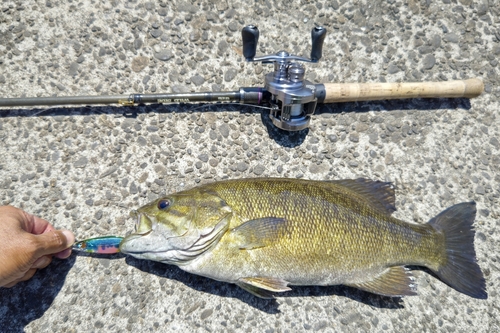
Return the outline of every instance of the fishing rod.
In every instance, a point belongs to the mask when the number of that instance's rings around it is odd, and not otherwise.
[[[127,106],[150,103],[164,104],[170,103],[215,102],[238,102],[244,104],[268,105],[272,122],[278,128],[290,131],[297,131],[307,128],[318,103],[329,103],[418,98],[471,98],[479,96],[483,92],[484,86],[481,80],[476,78],[472,79],[437,82],[394,83],[328,83],[316,84],[304,79],[305,75],[305,67],[299,62],[316,63],[321,59],[323,44],[327,31],[324,27],[314,27],[311,33],[312,45],[310,58],[292,55],[285,51],[280,51],[275,54],[256,57],[256,52],[259,36],[259,29],[253,25],[248,25],[242,29],[243,54],[247,62],[260,62],[274,65],[274,71],[266,74],[264,87],[243,87],[236,91],[144,94],[85,96],[37,97],[19,98],[0,98],[0,107],[71,105],[116,104]]]

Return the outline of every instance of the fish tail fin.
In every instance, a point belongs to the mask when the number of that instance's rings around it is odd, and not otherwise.
[[[473,226],[476,214],[476,206],[475,202],[468,202],[455,205],[447,209],[429,221],[429,224],[439,231],[443,233],[445,238],[445,244],[446,258],[443,263],[435,272],[441,280],[456,290],[474,298],[483,299],[487,299],[486,285],[484,277],[480,268],[477,262],[474,243],[475,232]]]

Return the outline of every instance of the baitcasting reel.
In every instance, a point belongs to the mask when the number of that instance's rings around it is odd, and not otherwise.
[[[265,85],[264,89],[270,93],[271,97],[268,102],[271,108],[270,116],[274,125],[281,129],[292,131],[297,131],[308,127],[311,116],[315,110],[317,102],[316,94],[317,86],[310,81],[304,80],[305,72],[305,67],[297,61],[316,63],[322,56],[322,49],[324,40],[327,32],[325,28],[317,27],[313,28],[311,33],[312,43],[312,47],[310,59],[292,55],[285,51],[280,51],[273,55],[268,55],[255,57],[259,35],[259,31],[257,27],[253,25],[249,25],[242,29],[243,49],[243,53],[246,60],[250,62],[274,63],[274,72],[268,73],[265,77]]]

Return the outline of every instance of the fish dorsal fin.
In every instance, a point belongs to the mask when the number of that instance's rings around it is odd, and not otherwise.
[[[389,182],[384,182],[361,178],[356,179],[336,180],[328,182],[343,186],[359,194],[373,207],[389,215],[396,211],[395,202],[395,188],[393,184]]]
[[[267,246],[279,240],[286,230],[286,219],[275,217],[266,217],[248,221],[233,229],[230,233],[236,238],[236,242],[240,249],[250,250],[256,248]]]
[[[263,298],[274,298],[274,293],[279,292],[284,292],[292,289],[287,286],[288,282],[282,279],[277,278],[261,277],[249,277],[245,278],[241,278],[235,283],[240,287],[258,297]]]
[[[381,295],[393,297],[412,296],[417,294],[417,285],[411,271],[403,266],[394,266],[389,268],[380,275],[374,279],[366,282],[353,284],[345,284],[348,286],[354,287],[362,290]]]

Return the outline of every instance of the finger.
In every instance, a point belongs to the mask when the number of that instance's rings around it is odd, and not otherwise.
[[[2,223],[10,225],[8,226],[13,230],[23,230],[28,231],[31,227],[27,221],[26,222],[26,217],[24,213],[21,209],[11,206],[0,206],[0,216],[2,216]]]
[[[53,259],[49,256],[43,256],[41,257],[35,261],[35,262],[31,267],[31,268],[40,269],[44,268],[48,266],[52,260]]]
[[[4,219],[4,220],[16,223],[21,229],[30,233],[36,234],[40,234],[49,231],[54,230],[54,228],[48,221],[28,213],[21,209],[11,206],[0,206],[0,214]]]
[[[33,234],[40,234],[55,230],[55,228],[46,220],[33,215],[28,213],[22,210],[23,218],[26,222],[27,229],[25,230]]]
[[[18,283],[17,279],[16,281],[10,283],[3,286],[3,287],[8,288],[10,288],[14,286]]]
[[[35,242],[36,248],[36,253],[37,257],[40,257],[46,255],[58,253],[68,248],[73,245],[75,239],[73,233],[67,230],[59,231],[61,230],[54,230],[38,235],[34,235],[33,238]]]
[[[11,283],[5,285],[4,287],[6,288],[10,288],[16,285],[17,283],[31,279],[36,272],[38,270],[34,268],[30,269],[29,269],[24,276],[11,282]]]
[[[72,249],[70,248],[67,249],[62,251],[54,255],[56,257],[59,259],[64,259],[68,258],[71,254],[72,253]]]
[[[22,278],[18,280],[18,282],[25,281],[31,279],[36,272],[38,270],[35,268],[30,268]]]

